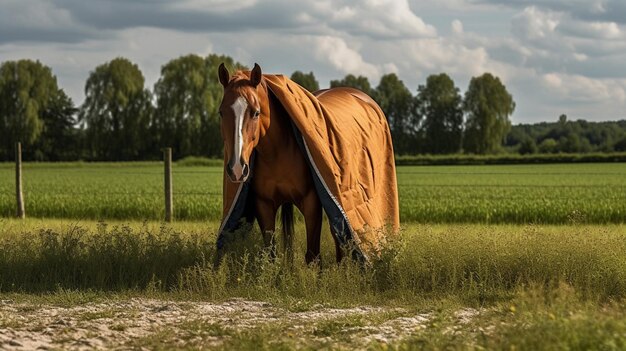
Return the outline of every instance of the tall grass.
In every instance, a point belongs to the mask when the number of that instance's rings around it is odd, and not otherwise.
[[[259,233],[239,233],[240,239],[235,240],[222,265],[214,270],[214,234],[200,227],[183,232],[166,226],[156,229],[147,225],[115,226],[101,224],[95,228],[70,226],[63,229],[25,228],[14,230],[9,226],[0,232],[0,292],[40,292],[60,289],[86,289],[112,291],[135,290],[171,291],[187,295],[213,299],[236,297],[272,300],[291,299],[306,302],[331,302],[348,305],[366,303],[386,304],[390,301],[410,302],[429,297],[456,295],[474,305],[506,300],[514,292],[529,286],[555,287],[565,282],[581,296],[593,299],[620,299],[626,296],[626,229],[622,226],[599,227],[589,226],[537,227],[447,225],[443,226],[413,225],[405,229],[401,240],[369,266],[362,267],[348,259],[339,265],[333,263],[329,234],[325,233],[322,267],[304,265],[304,235],[299,235],[293,265],[286,264],[282,257],[272,261],[262,248]],[[296,233],[305,232],[300,224]]]
[[[211,254],[212,244],[197,234],[184,236],[179,232],[163,227],[156,231],[151,231],[141,227],[115,226],[111,228],[101,222],[95,231],[77,226],[71,226],[62,231],[44,228],[20,233],[4,233],[0,241],[0,291],[44,291],[58,288],[75,289],[94,289],[109,290],[144,289],[152,282],[158,282],[159,286],[170,287],[175,285],[177,276],[181,269],[196,264],[207,254]]]

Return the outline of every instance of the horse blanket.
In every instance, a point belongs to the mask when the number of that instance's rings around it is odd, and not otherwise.
[[[318,195],[333,231],[342,245],[353,245],[352,257],[366,261],[379,253],[388,236],[397,233],[399,226],[399,209],[394,157],[391,135],[385,115],[377,104],[365,94],[355,89],[343,88],[319,91],[313,94],[283,75],[264,75],[261,84],[266,85],[269,93],[274,95],[290,115],[295,136],[309,164]],[[235,230],[246,212],[250,181],[238,184],[230,182],[225,175],[223,199],[223,221],[218,233],[218,249],[223,246],[225,233]],[[253,158],[251,160],[252,177],[254,177]]]

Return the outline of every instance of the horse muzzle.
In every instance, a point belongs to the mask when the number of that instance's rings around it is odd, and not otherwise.
[[[249,167],[247,163],[243,162],[243,160],[239,160],[239,162],[232,162],[232,160],[228,164],[227,169],[226,167],[227,174],[231,182],[238,183],[245,182],[250,174]]]

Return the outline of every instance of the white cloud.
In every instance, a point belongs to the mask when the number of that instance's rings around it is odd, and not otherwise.
[[[380,70],[375,66],[369,63],[365,62],[359,52],[349,47],[343,39],[337,37],[325,36],[315,38],[316,51],[316,57],[319,61],[331,63],[334,68],[343,73],[349,73],[357,75],[363,75],[376,78],[380,76]]]
[[[543,76],[543,79],[547,87],[553,88],[554,89],[558,89],[562,87],[563,82],[559,75],[554,73],[548,73]]]
[[[622,29],[616,22],[594,22],[572,21],[567,21],[559,28],[564,34],[575,37],[586,38],[609,40],[618,40],[626,38]]]
[[[563,112],[583,118],[625,118],[626,56],[626,0],[399,0],[324,0],[310,1],[254,0],[232,1],[228,0],[136,1],[110,0],[0,0],[0,56],[2,60],[25,58],[39,59],[52,67],[60,82],[77,103],[82,102],[82,90],[88,74],[95,66],[118,56],[125,56],[138,64],[144,73],[149,88],[158,79],[161,66],[171,59],[189,53],[205,55],[211,52],[229,55],[249,66],[258,61],[266,73],[291,74],[294,70],[313,71],[324,88],[331,79],[338,79],[349,73],[367,76],[374,87],[382,74],[396,72],[412,92],[431,74],[445,72],[451,75],[457,86],[465,90],[470,77],[490,72],[501,78],[517,102],[514,122],[551,119]]]
[[[560,22],[561,15],[550,12],[545,12],[538,10],[536,7],[532,6],[526,8],[512,19],[512,31],[522,39],[531,41],[536,40],[541,40],[553,36],[557,27]]]
[[[431,37],[436,36],[437,32],[434,26],[427,24],[411,10],[407,0],[379,0],[349,1],[343,0],[331,3],[324,2],[316,7],[320,12],[319,21],[323,23],[329,17],[328,25],[335,29],[348,32],[353,35],[363,35],[378,38],[402,38]]]
[[[240,0],[236,1],[228,0],[180,0],[172,2],[168,2],[167,6],[172,9],[177,10],[185,10],[211,12],[213,11],[226,12],[230,12],[252,7],[257,4],[257,0]]]
[[[57,7],[51,2],[40,0],[25,1],[15,0],[3,0],[0,4],[0,43],[4,42],[21,41],[36,41],[43,42],[47,41],[64,42],[69,42],[78,41],[93,37],[100,36],[97,32],[88,26],[83,25],[77,22],[73,17],[71,12],[67,9]]]
[[[622,80],[616,79],[592,79],[579,75],[571,75],[559,73],[551,73],[543,75],[543,79],[546,89],[552,96],[556,96],[563,101],[570,101],[575,103],[604,104],[613,102],[617,102],[623,104],[626,100],[626,79]]]
[[[0,18],[3,25],[22,25],[27,24],[30,26],[43,29],[56,29],[62,24],[70,25],[74,22],[68,10],[56,8],[54,5],[45,1],[25,1],[7,0],[3,2],[3,7],[0,13]]]
[[[356,10],[352,7],[346,6],[344,6],[334,12],[332,16],[332,19],[336,21],[341,21],[352,20],[355,18],[356,14]]]
[[[490,64],[489,56],[484,47],[477,47],[471,48],[459,43],[442,38],[436,39],[423,39],[405,43],[405,49],[409,54],[407,63],[411,63],[422,71],[426,75],[436,73],[445,72],[468,79],[472,76],[480,75],[487,71],[493,72],[496,67]]]
[[[385,22],[393,24],[392,30],[399,32],[404,32],[409,35],[426,36],[432,36],[436,35],[436,30],[432,25],[428,25],[420,18],[412,12],[407,1],[405,0],[366,0],[365,2],[371,11],[379,14]]]
[[[611,76],[626,77],[626,72],[618,68],[626,55],[626,35],[623,27],[614,22],[606,22],[586,21],[573,17],[571,13],[551,11],[533,6],[526,8],[512,18],[511,29],[520,46],[526,47],[527,51],[524,55],[524,64],[534,67],[539,72],[562,71],[566,73],[599,78],[605,78]]]
[[[387,63],[382,65],[382,72],[383,74],[387,74],[391,73],[398,74],[399,72],[399,70],[396,64],[392,63]]]
[[[206,35],[202,34],[179,33],[168,30],[149,28],[138,28],[120,32],[117,36],[107,39],[90,39],[77,44],[69,44],[47,43],[34,46],[29,43],[23,43],[0,45],[0,57],[4,60],[17,60],[23,58],[37,59],[50,66],[57,77],[60,85],[73,99],[75,103],[81,104],[84,98],[84,86],[89,74],[97,66],[120,56],[125,57],[138,64],[144,75],[147,88],[151,89],[153,84],[159,78],[161,66],[173,58],[191,53],[205,55],[211,52],[213,44]]]
[[[456,20],[456,19],[452,21],[451,25],[452,33],[455,35],[462,35],[464,32],[463,24],[460,20]]]
[[[590,21],[626,23],[626,3],[622,0],[468,0],[473,3],[490,4],[515,8],[522,8],[530,6],[536,6],[546,10],[561,12],[570,14],[572,17],[586,21]]]

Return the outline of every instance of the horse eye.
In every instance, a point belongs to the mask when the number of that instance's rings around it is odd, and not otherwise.
[[[258,110],[256,110],[253,115],[254,118],[258,118],[260,114],[260,111]]]

